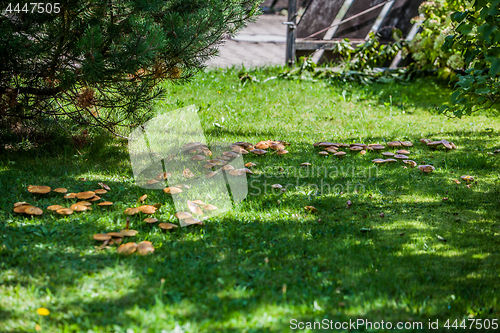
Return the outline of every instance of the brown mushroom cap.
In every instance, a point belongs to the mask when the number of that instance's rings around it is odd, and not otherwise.
[[[109,240],[113,237],[112,236],[108,234],[98,233],[100,234],[95,234],[93,235],[93,239],[99,241],[104,241]]]
[[[174,216],[179,219],[181,220],[186,219],[192,217],[192,214],[185,212],[177,212]]]
[[[166,230],[170,230],[178,227],[177,225],[170,223],[161,223],[158,225],[161,229]]]
[[[279,155],[283,155],[288,153],[290,151],[284,150],[280,150],[276,151],[276,154]]]
[[[245,164],[245,167],[249,168],[252,167],[256,166],[258,164],[256,164],[252,162],[249,162]]]
[[[158,219],[150,217],[146,218],[143,221],[147,223],[154,223],[158,222]]]
[[[131,207],[129,208],[128,208],[123,212],[127,215],[134,215],[139,213],[141,211],[137,208],[133,208]]]
[[[339,151],[335,153],[332,155],[340,157],[346,155],[346,152],[342,151]]]
[[[183,221],[184,224],[191,225],[197,224],[198,225],[203,225],[203,222],[200,220],[196,218],[192,217],[190,218],[188,218],[184,220]]]
[[[166,187],[163,191],[166,193],[175,194],[180,193],[183,191],[177,187]]]
[[[205,204],[202,200],[196,199],[198,200],[193,200],[192,202],[198,205],[205,205]]]
[[[371,161],[374,163],[385,163],[385,159],[375,159]]]
[[[365,155],[366,154],[366,150],[362,150],[359,152],[361,155]]]
[[[383,152],[382,155],[385,156],[395,156],[395,154],[391,152]]]
[[[193,178],[194,176],[194,174],[187,168],[185,169],[184,169],[182,173],[184,177],[189,178]]]
[[[326,151],[321,151],[320,150],[319,155],[324,155],[328,156],[330,154]]]
[[[159,183],[159,181],[155,179],[152,179],[148,181],[147,180],[146,184],[151,185],[153,185]]]
[[[30,215],[36,215],[38,216],[43,214],[43,210],[37,207],[33,206],[29,206],[24,209],[24,213]]]
[[[16,202],[13,206],[14,208],[20,206],[25,206],[30,205],[26,202]]]
[[[203,215],[203,213],[201,209],[198,205],[193,202],[189,200],[187,200],[187,206],[191,213],[199,215]]]
[[[137,230],[129,229],[127,230],[121,230],[120,232],[123,236],[124,237],[132,237],[138,234],[138,231]]]
[[[99,206],[109,206],[113,205],[113,202],[108,201],[105,201],[100,203],[96,204]]]
[[[312,164],[308,162],[303,162],[305,163],[301,163],[300,166],[304,167],[308,167],[312,165]]]
[[[155,251],[154,247],[152,243],[148,241],[141,241],[137,246],[137,252],[141,255],[146,255],[149,253],[151,253]]]
[[[223,152],[223,156],[231,158],[235,158],[239,156],[238,154],[232,151],[225,151],[227,152]]]
[[[76,204],[71,205],[70,208],[71,210],[76,211],[86,211],[89,207],[87,206],[76,203]]]
[[[423,172],[428,173],[433,172],[435,169],[435,167],[431,165],[421,165],[417,167]]]
[[[228,164],[228,165],[223,166],[221,169],[222,170],[227,171],[236,169],[234,167]]]
[[[206,205],[202,207],[205,210],[209,211],[216,210],[217,208],[216,206],[209,204]]]
[[[93,198],[95,196],[95,192],[91,191],[87,191],[83,192],[80,192],[76,194],[76,198],[78,199],[85,200]]]
[[[133,242],[128,242],[130,243],[123,244],[118,247],[116,251],[120,254],[129,255],[135,252],[137,248],[137,244]]]
[[[201,161],[205,159],[206,157],[202,155],[195,155],[191,157],[190,160],[195,161]]]
[[[362,146],[356,145],[354,145],[349,148],[352,151],[360,151],[364,149],[364,147]]]
[[[107,193],[108,191],[104,189],[97,189],[93,191],[96,195],[103,195]]]
[[[90,199],[88,200],[92,202],[96,201],[101,200],[101,197],[96,195]]]
[[[393,157],[396,159],[406,159],[410,158],[406,155],[398,154]]]
[[[403,146],[408,147],[414,146],[413,145],[413,143],[409,141],[400,141]]]
[[[444,145],[445,148],[449,149],[453,149],[453,147],[449,141],[442,139],[444,140],[441,140],[443,145]]]
[[[47,207],[47,210],[52,211],[57,211],[59,209],[63,208],[62,206],[58,205],[51,205]]]
[[[156,212],[157,208],[151,205],[143,205],[139,207],[138,206],[138,210],[142,212],[142,213],[149,214],[154,214]]]
[[[16,213],[24,213],[27,208],[29,207],[33,207],[33,206],[26,204],[28,205],[21,205],[13,208],[13,211]]]
[[[50,192],[51,190],[52,189],[48,186],[28,185],[28,190],[30,193],[41,194],[45,194]]]
[[[432,141],[427,143],[428,146],[438,146],[442,144],[442,141],[440,140],[436,141]]]
[[[71,215],[73,212],[73,210],[69,208],[63,208],[56,210],[56,213],[60,215]]]
[[[374,145],[370,145],[368,146],[375,150],[381,150],[385,149],[385,146],[378,144],[372,144]]]
[[[253,149],[251,152],[257,155],[263,155],[267,153],[267,151],[262,149]],[[279,153],[283,150],[281,150],[277,151],[278,154],[281,154]]]
[[[431,142],[432,142],[432,140],[424,138],[421,138],[420,141],[422,143],[427,144]]]
[[[216,175],[217,175],[217,172],[213,171],[211,172],[209,172],[206,176],[206,178],[211,178]]]
[[[386,144],[390,147],[397,147],[402,145],[403,144],[399,141],[391,141],[393,142],[389,142]]]
[[[119,232],[110,232],[106,233],[106,234],[112,237],[118,238],[122,238],[124,237],[123,233]]]
[[[63,194],[68,192],[69,191],[65,188],[55,188],[57,189],[53,189],[52,191],[57,193],[61,193]]]
[[[89,207],[93,205],[89,202],[87,201],[86,201],[80,201],[75,204],[79,205],[83,205]]]
[[[148,195],[147,197],[147,194],[145,194],[141,196],[138,198],[138,201],[143,202],[147,199]]]
[[[417,163],[415,161],[411,160],[404,160],[402,161],[406,164],[408,164],[412,167],[416,167],[417,165]]]
[[[228,161],[232,158],[225,156],[219,156],[218,159],[226,161]]]
[[[280,184],[274,184],[270,186],[275,189],[280,189],[284,187]]]
[[[397,162],[397,160],[395,159],[390,158],[385,160],[386,163]]]
[[[260,149],[261,150],[269,148],[269,142],[265,141],[260,141],[262,142],[258,142],[255,146],[256,149]]]
[[[407,155],[411,153],[407,150],[401,149],[403,150],[398,150],[397,149],[396,154],[400,154]]]
[[[245,169],[236,169],[229,171],[229,174],[233,176],[241,176],[246,174],[247,173]]]
[[[67,199],[75,199],[76,197],[76,193],[68,193],[64,195],[64,198]]]
[[[269,148],[273,149],[274,150],[281,150],[285,149],[285,145],[281,143],[272,143]]]

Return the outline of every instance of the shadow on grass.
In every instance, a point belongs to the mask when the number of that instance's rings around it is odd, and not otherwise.
[[[421,321],[425,324],[431,319],[465,318],[471,314],[481,318],[494,318],[500,316],[500,306],[495,292],[499,287],[498,219],[499,184],[490,175],[499,168],[495,156],[484,156],[484,152],[461,148],[459,142],[466,140],[472,147],[498,139],[485,134],[476,139],[463,137],[455,141],[460,148],[456,151],[432,150],[415,142],[411,156],[435,165],[436,172],[428,175],[399,164],[379,166],[370,174],[362,171],[372,167],[371,159],[379,156],[375,153],[359,154],[351,153],[343,159],[319,158],[309,143],[294,143],[287,156],[244,157],[258,163],[253,176],[249,176],[250,191],[260,189],[260,195],[251,195],[233,212],[211,219],[205,226],[184,228],[165,234],[157,228],[139,223],[139,217],[131,222],[140,234],[129,241],[149,240],[158,247],[153,255],[124,257],[117,255],[113,249],[93,252],[92,233],[120,229],[120,212],[112,210],[107,220],[95,211],[66,218],[54,218],[49,213],[38,219],[15,218],[9,212],[14,199],[26,198],[23,190],[27,183],[41,180],[75,187],[72,180],[83,174],[103,174],[103,164],[109,165],[104,173],[121,171],[124,176],[131,178],[122,151],[85,152],[74,162],[66,162],[67,156],[49,160],[43,153],[36,157],[33,164],[46,163],[39,173],[29,174],[32,165],[20,165],[25,157],[9,156],[9,160],[18,162],[0,173],[1,188],[10,188],[13,180],[18,186],[13,193],[1,199],[5,223],[0,224],[2,236],[1,268],[14,276],[1,282],[6,288],[20,285],[27,289],[32,286],[42,291],[48,288],[58,299],[51,319],[56,327],[81,321],[76,332],[98,327],[105,331],[133,327],[151,331],[174,328],[176,322],[194,325],[194,330],[236,332],[252,328],[257,332],[289,330],[289,320],[318,321],[327,318],[336,321],[363,318],[373,321]],[[136,189],[127,179],[106,181],[117,193],[110,192],[110,196],[123,204],[134,201],[144,189]],[[315,193],[316,187],[326,177],[298,166],[308,161],[328,172],[327,183],[340,185],[330,193]],[[463,173],[472,171],[479,181],[470,188],[452,182]],[[265,188],[266,183],[294,184],[285,193]],[[21,319],[23,314],[0,309],[0,325],[10,317]],[[319,209],[315,214],[303,213],[307,204]],[[76,188],[83,190],[97,182],[80,182]],[[347,182],[361,185],[347,190]],[[345,206],[348,199],[354,203],[349,209]],[[459,136],[452,132],[438,135]],[[38,199],[47,205],[50,199]],[[87,325],[82,318],[90,315]],[[366,142],[381,140],[369,137]]]

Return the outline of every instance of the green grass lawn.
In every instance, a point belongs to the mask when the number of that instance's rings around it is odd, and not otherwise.
[[[178,223],[170,196],[162,192],[135,187],[125,140],[112,139],[103,134],[94,134],[89,145],[78,150],[62,140],[39,149],[1,150],[0,159],[0,333],[35,332],[37,323],[43,332],[271,332],[291,331],[291,323],[331,320],[335,322],[363,319],[371,321],[423,323],[423,331],[441,332],[447,319],[467,320],[467,330],[450,328],[454,331],[484,331],[478,328],[468,329],[476,318],[488,323],[500,317],[500,224],[499,219],[500,181],[498,156],[487,154],[499,147],[500,122],[495,112],[479,114],[459,120],[446,118],[435,111],[451,92],[431,78],[422,78],[408,86],[390,84],[369,86],[349,85],[329,85],[325,82],[262,80],[278,73],[277,67],[254,72],[260,83],[240,85],[235,69],[207,71],[184,86],[168,85],[168,96],[157,104],[160,113],[195,104],[209,142],[284,140],[290,142],[289,155],[245,155],[243,160],[257,163],[248,179],[250,195],[230,212],[208,219],[204,226],[193,226],[166,233],[141,221],[145,216],[131,217],[131,227],[140,233],[129,241],[150,240],[157,248],[151,256],[119,256],[114,248],[96,251],[93,233],[115,231],[125,228],[124,209],[134,205],[141,194],[149,194],[146,203],[164,203],[155,215],[160,221]],[[436,166],[436,171],[428,175],[399,163],[375,166],[371,160],[380,156],[372,151],[363,156],[350,151],[343,159],[321,156],[311,144],[321,141],[383,143],[394,140],[412,140],[411,159]],[[107,210],[94,205],[93,210],[60,217],[45,210],[50,204],[68,204],[59,193],[37,196],[26,191],[29,184],[65,187],[74,192],[96,189],[101,181],[113,189],[102,197],[116,204]],[[44,209],[43,216],[33,218],[11,212],[16,201],[27,201]],[[421,137],[453,141],[459,148],[455,150],[432,149],[418,142]],[[471,174],[478,181],[467,187],[452,180]],[[340,332],[385,332],[386,330],[362,327],[336,330]],[[289,185],[287,192],[271,191],[269,184]],[[429,321],[439,320],[439,330],[428,329]],[[37,315],[38,307],[49,308],[49,316]],[[304,161],[313,164],[307,171],[298,166]],[[310,214],[303,209],[312,205],[319,211]]]

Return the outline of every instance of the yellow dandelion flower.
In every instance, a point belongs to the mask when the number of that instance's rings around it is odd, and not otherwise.
[[[37,308],[37,313],[42,316],[46,316],[50,314],[50,311],[48,309],[44,308],[39,308],[38,310]]]

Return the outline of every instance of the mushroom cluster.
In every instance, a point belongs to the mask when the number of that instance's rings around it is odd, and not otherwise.
[[[433,147],[437,147],[441,145],[443,145],[447,150],[455,149],[457,148],[455,144],[444,139],[440,140],[436,140],[434,141],[430,139],[422,138],[421,137],[420,142],[425,144],[428,146]]]

